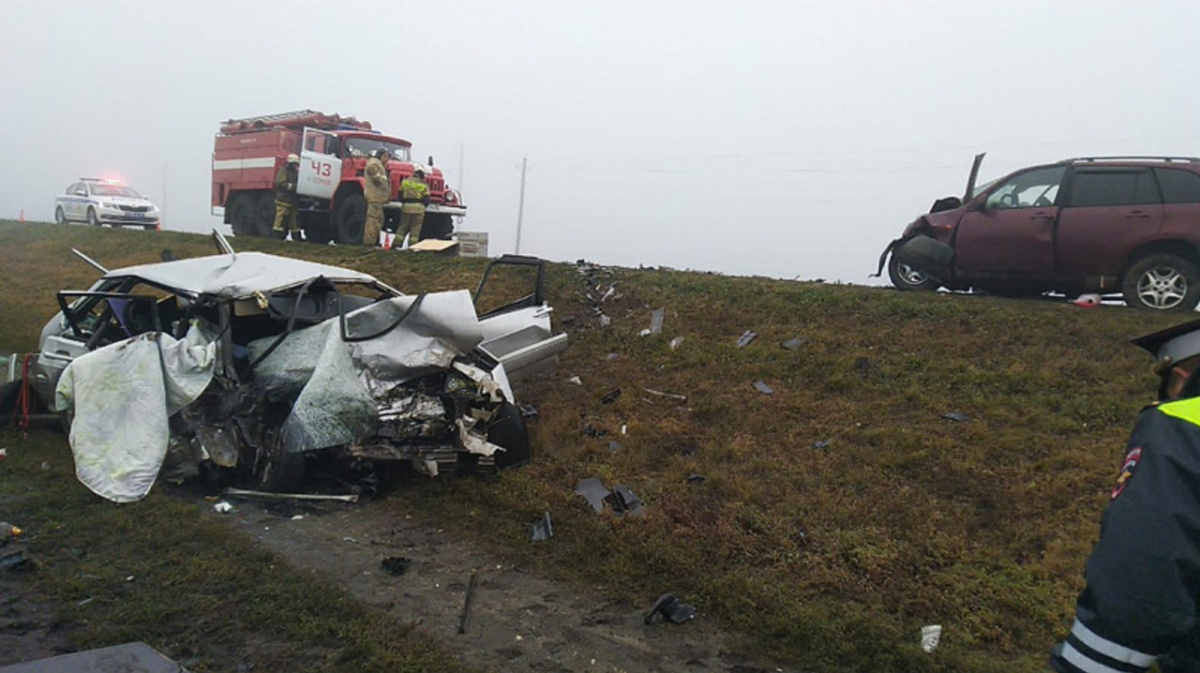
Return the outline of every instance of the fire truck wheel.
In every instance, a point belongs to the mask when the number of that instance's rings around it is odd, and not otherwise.
[[[94,226],[101,226],[101,223],[98,218],[96,212],[94,208],[89,207],[88,211],[86,216],[88,224]]]
[[[362,243],[365,222],[366,206],[365,198],[360,194],[352,194],[340,198],[335,207],[333,219],[337,244],[356,245]]]
[[[233,203],[229,206],[230,210],[230,223],[234,236],[251,236],[255,234],[252,224],[253,214],[250,201],[250,197],[239,195],[232,197]]]
[[[453,230],[453,222],[450,214],[440,213],[431,213],[426,215],[422,229],[422,240],[429,239],[450,240]]]

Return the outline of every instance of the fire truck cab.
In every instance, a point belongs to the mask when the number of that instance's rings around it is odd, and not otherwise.
[[[299,223],[309,241],[319,243],[362,244],[366,210],[363,186],[365,165],[372,151],[386,148],[392,157],[387,166],[391,197],[385,207],[386,227],[395,226],[402,205],[398,197],[399,183],[421,168],[430,193],[421,238],[448,239],[453,232],[453,217],[467,214],[458,192],[447,187],[442,172],[433,166],[432,156],[426,165],[411,160],[411,142],[374,131],[369,122],[306,110],[296,112],[226,121],[215,138],[212,168],[212,209],[222,208],[224,220],[237,236],[279,237],[272,229],[274,220],[274,177],[289,153],[300,155],[297,187]]]

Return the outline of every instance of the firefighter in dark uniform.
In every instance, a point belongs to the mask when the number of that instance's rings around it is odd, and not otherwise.
[[[293,240],[300,240],[300,231],[297,221],[297,198],[296,193],[298,178],[299,157],[295,154],[289,154],[284,165],[277,172],[274,183],[275,195],[275,216],[273,230],[284,239],[289,232]]]
[[[1158,403],[1142,411],[1129,441],[1118,479],[1101,522],[1101,535],[1085,567],[1086,586],[1076,603],[1076,618],[1066,641],[1052,649],[1051,666],[1061,673],[1119,673],[1145,671],[1156,662],[1163,673],[1196,673],[1200,666],[1200,468],[1200,319],[1136,339],[1133,343],[1155,355],[1155,369],[1161,378]]]

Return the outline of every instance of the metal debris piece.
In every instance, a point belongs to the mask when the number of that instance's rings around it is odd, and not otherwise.
[[[473,572],[469,581],[464,602],[464,606],[460,616],[460,620],[458,630],[459,635],[465,634],[468,624],[471,609],[474,599],[478,582],[478,572]]]
[[[757,338],[758,334],[751,330],[747,330],[737,339],[737,347],[742,348],[748,345]]]
[[[233,506],[229,502],[225,501],[221,501],[214,503],[213,508],[217,513],[225,514],[230,512],[233,510]]]
[[[825,440],[819,440],[814,442],[812,446],[813,449],[824,449],[829,447],[832,443],[832,439],[827,439]]]
[[[797,350],[808,340],[796,337],[781,342],[780,346],[785,349],[792,350]]]
[[[615,353],[610,353],[606,356],[605,360],[608,362],[613,362],[621,358],[621,354],[613,352]]]
[[[941,418],[956,422],[966,422],[971,419],[968,415],[958,412],[949,412],[942,414]]]
[[[681,336],[677,336],[672,339],[669,343],[670,350],[676,350],[685,340],[685,338]]]
[[[769,395],[774,394],[775,389],[761,380],[757,380],[753,385],[755,389],[761,393]]]
[[[675,394],[656,390],[648,388],[643,388],[644,391],[654,396],[666,398],[682,402],[686,402],[688,398],[684,395]]]
[[[600,399],[601,404],[611,404],[621,397],[622,391],[620,388],[616,388],[603,395]]]
[[[658,308],[652,312],[651,316],[650,335],[658,335],[662,333],[665,314],[665,308]]]
[[[931,653],[938,647],[942,630],[942,625],[928,625],[921,628],[921,647],[927,653]]]
[[[642,502],[629,488],[621,484],[615,484],[611,493],[605,500],[610,504],[614,512],[619,515],[623,515],[628,514],[632,516],[639,516],[643,514],[644,510]]]
[[[537,522],[531,525],[531,541],[545,541],[553,537],[553,530],[550,512],[546,511],[541,519]]]
[[[537,409],[532,404],[522,403],[518,403],[518,407],[523,418],[530,419],[537,418],[539,414]]]
[[[593,477],[579,481],[577,485],[575,493],[584,497],[592,508],[597,512],[603,511],[605,500],[612,494],[603,484],[599,478]]]
[[[600,297],[599,302],[602,303],[615,296],[616,294],[615,283],[614,285],[610,285],[603,295]]]
[[[610,440],[608,446],[609,451],[614,454],[620,450],[624,448],[622,444],[616,441]]]
[[[397,557],[388,557],[383,559],[380,564],[382,570],[392,576],[402,576],[410,569],[412,561],[409,558],[396,556]]]
[[[31,562],[24,549],[13,549],[5,552],[0,552],[0,570],[10,570],[20,568]]]
[[[575,385],[582,386],[582,379],[578,376],[573,376],[566,380],[567,382]]]
[[[691,473],[686,479],[687,483],[695,485],[703,484],[706,480],[706,477],[697,473]]]
[[[280,493],[264,492],[232,488],[228,488],[223,491],[224,495],[237,497],[273,500],[300,500],[323,501],[337,501],[353,503],[357,502],[360,497],[356,494],[339,495],[335,494],[312,494]]]
[[[668,593],[659,597],[650,610],[644,617],[644,623],[648,625],[654,622],[657,615],[661,614],[665,620],[677,624],[681,624],[695,618],[698,610],[693,606],[680,602],[674,594]]]
[[[187,673],[187,669],[181,664],[173,661],[142,642],[133,642],[115,646],[62,655],[0,667],[4,673],[58,673],[71,672],[110,673],[116,671],[135,673]]]
[[[611,325],[612,321],[610,317],[602,313],[599,316],[599,321],[600,327],[605,328],[609,327]]]

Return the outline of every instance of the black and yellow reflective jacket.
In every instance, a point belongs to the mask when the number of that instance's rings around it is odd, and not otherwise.
[[[277,172],[274,183],[275,193],[275,200],[286,204],[295,205],[297,202],[296,191],[298,179],[298,165],[285,163]]]
[[[1101,522],[1101,535],[1085,567],[1086,587],[1077,600],[1075,622],[1066,641],[1052,649],[1051,666],[1061,673],[1132,673],[1146,670],[1157,661],[1163,673],[1200,670],[1200,629],[1196,607],[1200,598],[1200,396],[1151,407],[1142,412],[1129,441],[1118,481]]]

